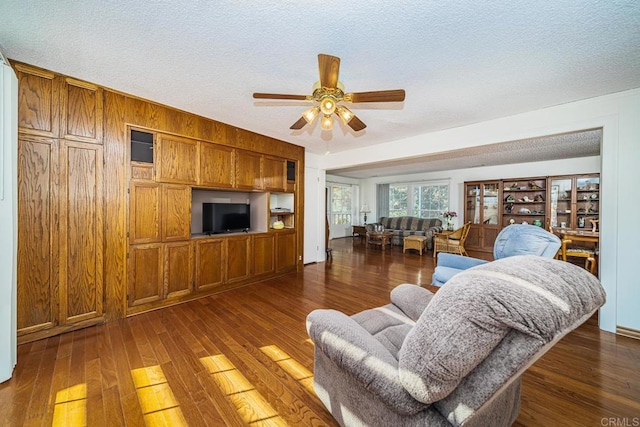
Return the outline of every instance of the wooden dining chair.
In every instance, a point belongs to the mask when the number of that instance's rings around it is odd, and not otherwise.
[[[595,275],[597,270],[597,253],[596,249],[580,246],[576,246],[568,236],[564,236],[562,240],[561,252],[563,261],[567,261],[568,258],[582,258],[585,260],[584,264],[584,268]]]

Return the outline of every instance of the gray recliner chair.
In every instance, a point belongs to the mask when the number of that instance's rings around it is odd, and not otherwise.
[[[335,310],[315,310],[307,317],[307,330],[315,345],[314,368],[314,390],[337,421],[344,426],[451,426],[510,426],[519,414],[521,374],[561,338],[589,318],[605,301],[605,293],[598,279],[585,270],[566,262],[534,256],[515,256],[493,262],[459,273],[435,294],[415,285],[402,284],[391,291],[391,304],[348,316]]]

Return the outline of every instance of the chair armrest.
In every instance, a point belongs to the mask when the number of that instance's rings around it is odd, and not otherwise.
[[[419,286],[411,284],[402,284],[395,287],[391,292],[390,296],[391,302],[406,314],[408,318],[416,322],[435,294]]]
[[[315,345],[316,354],[319,351],[347,374],[359,382],[366,389],[377,396],[385,403],[399,412],[406,414],[413,414],[430,406],[414,399],[404,388],[400,382],[397,361],[394,357],[382,344],[350,317],[335,310],[320,309],[313,311],[308,315],[306,325],[308,333]]]
[[[460,255],[447,253],[443,252],[439,252],[437,266],[440,266],[454,268],[464,270],[480,265],[488,263],[488,261]]]

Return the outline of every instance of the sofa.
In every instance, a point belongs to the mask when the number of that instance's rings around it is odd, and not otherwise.
[[[526,224],[514,224],[506,227],[496,237],[493,254],[495,260],[517,255],[535,255],[543,257],[554,258],[561,246],[561,241],[557,236],[540,227]],[[440,287],[455,275],[467,269],[487,263],[488,261],[465,256],[438,252],[437,265],[432,276],[432,285]]]
[[[389,304],[350,315],[328,309],[313,310],[307,317],[307,331],[314,344],[314,388],[317,395],[341,426],[509,426],[519,417],[521,374],[564,336],[592,316],[605,303],[605,292],[598,279],[582,268],[554,259],[524,255],[510,257],[482,265],[458,274],[434,294],[416,285],[402,284],[392,290]]]
[[[404,242],[404,237],[412,235],[427,236],[426,245],[428,250],[433,250],[433,238],[435,234],[443,231],[442,220],[435,218],[422,218],[406,216],[400,217],[381,217],[378,223],[372,224],[367,224],[367,231],[373,231],[375,225],[382,225],[387,232],[393,232],[393,237],[391,241],[392,245],[402,246]]]

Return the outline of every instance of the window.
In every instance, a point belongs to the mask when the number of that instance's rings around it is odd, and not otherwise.
[[[336,185],[335,184],[330,186],[330,201],[329,212],[331,224],[351,224],[352,206],[352,189],[350,186]]]
[[[410,216],[414,216],[422,218],[442,218],[441,214],[445,211],[449,210],[449,184],[444,182],[429,182],[431,183],[393,184],[389,185],[389,217]]]

